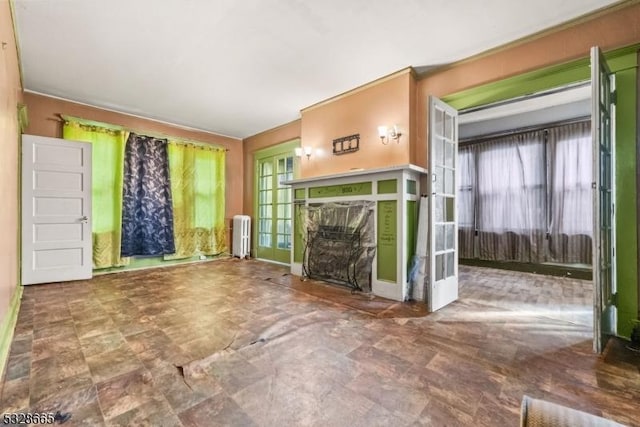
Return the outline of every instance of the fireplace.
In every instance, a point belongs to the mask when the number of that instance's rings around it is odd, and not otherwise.
[[[366,201],[353,201],[337,203],[311,204],[302,209],[301,218],[305,219],[306,238],[304,244],[304,251],[302,267],[304,276],[315,279],[319,279],[346,286],[354,290],[371,292],[371,276],[372,264],[375,253],[373,218],[373,207],[374,203]]]
[[[377,169],[353,171],[334,175],[298,179],[282,183],[293,187],[293,218],[291,272],[296,275],[319,279],[399,301],[408,299],[410,290],[407,284],[408,272],[415,249],[415,241],[417,233],[417,207],[420,196],[420,182],[427,170],[413,165],[404,165]],[[413,298],[422,299],[424,289],[418,289]]]

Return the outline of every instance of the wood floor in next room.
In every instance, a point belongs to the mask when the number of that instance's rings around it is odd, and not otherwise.
[[[194,265],[100,276],[90,281],[26,287],[2,389],[1,412],[59,410],[73,414],[67,425],[304,426],[517,425],[522,394],[549,400],[630,425],[640,426],[640,358],[621,341],[612,340],[604,357],[592,354],[591,327],[530,309],[505,305],[505,287],[516,288],[510,281],[531,282],[535,294],[545,295],[534,283],[540,276],[512,273],[507,277],[492,271],[462,269],[461,299],[436,313],[426,315],[421,305],[405,305],[359,295],[328,285],[300,281],[288,275],[285,268],[259,262],[228,259]],[[472,279],[493,276],[474,288]]]

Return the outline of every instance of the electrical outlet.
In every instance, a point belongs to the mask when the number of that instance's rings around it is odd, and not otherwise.
[[[199,258],[201,260],[206,260],[207,257],[204,255],[200,255]]]

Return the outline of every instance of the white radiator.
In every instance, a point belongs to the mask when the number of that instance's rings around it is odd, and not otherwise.
[[[250,256],[250,226],[251,220],[249,216],[245,215],[235,215],[233,218],[233,229],[232,248],[234,257],[247,258]]]

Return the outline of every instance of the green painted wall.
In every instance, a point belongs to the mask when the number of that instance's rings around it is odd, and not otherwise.
[[[21,299],[24,287],[22,285],[18,285],[15,289],[11,298],[8,309],[4,317],[0,323],[0,378],[4,378],[4,372],[10,351],[12,340],[14,336],[14,332],[21,303]]]
[[[377,202],[377,279],[393,282],[397,282],[397,201],[381,201]]]
[[[590,80],[590,65],[589,52],[585,52],[586,56],[582,59],[522,74],[506,79],[462,91],[443,97],[444,101],[459,110],[475,106],[483,105],[550,89],[572,83]],[[637,66],[637,56],[638,46],[633,46],[605,53],[611,71],[616,72]]]
[[[637,59],[638,45],[605,53],[610,68],[616,75],[617,92],[616,143],[616,225],[618,308],[618,334],[629,338],[633,320],[638,318],[637,244],[636,179],[637,88]],[[543,69],[449,95],[442,99],[456,108],[461,109],[507,99],[568,84],[590,79],[590,60],[587,56],[580,60]]]
[[[616,242],[618,305],[618,334],[629,338],[632,327],[632,321],[638,317],[637,249],[636,172],[637,92],[637,68],[616,72],[617,97],[616,116],[616,168],[615,172],[616,192]]]

